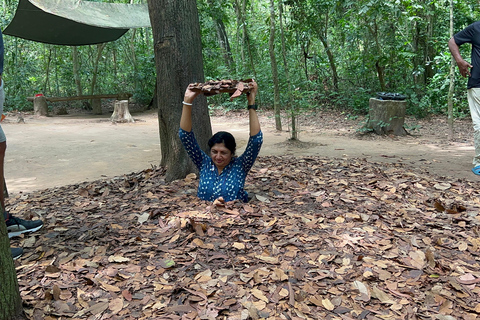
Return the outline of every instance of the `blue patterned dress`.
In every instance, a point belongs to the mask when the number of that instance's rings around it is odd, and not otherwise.
[[[213,201],[221,196],[226,201],[232,201],[238,199],[244,202],[248,202],[248,195],[244,188],[245,180],[247,175],[254,163],[260,151],[261,146],[263,142],[263,134],[261,131],[254,136],[250,137],[246,148],[244,152],[241,156],[233,158],[229,164],[223,169],[220,175],[213,161],[199,146],[194,135],[193,131],[188,132],[180,128],[179,135],[181,141],[187,153],[199,170],[200,174],[200,180],[197,195],[201,200]]]

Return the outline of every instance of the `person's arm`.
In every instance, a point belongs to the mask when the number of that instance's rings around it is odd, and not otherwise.
[[[471,64],[464,60],[460,54],[459,46],[456,43],[454,37],[453,37],[448,41],[448,46],[452,55],[456,62],[459,69],[460,74],[464,77],[471,76],[470,72],[470,68],[472,68]]]
[[[256,110],[253,108],[251,108],[247,111],[249,111],[249,118],[250,136],[254,136],[258,134],[259,133],[261,129],[260,124]],[[258,85],[254,80],[253,83],[253,88],[250,93],[247,94],[247,97],[248,105],[255,105],[255,100],[258,89]]]
[[[191,90],[187,87],[184,98],[183,103],[182,101],[183,106],[181,118],[180,123],[180,128],[184,130],[184,131],[191,132],[192,130],[192,105],[194,100],[199,94],[199,92],[195,92]]]

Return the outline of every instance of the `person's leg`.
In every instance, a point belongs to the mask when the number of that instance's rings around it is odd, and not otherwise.
[[[467,94],[468,98],[469,106],[473,124],[474,134],[475,156],[473,160],[473,164],[474,168],[480,165],[480,88],[472,88],[474,89],[469,89]]]
[[[8,214],[5,208],[5,200],[4,189],[5,185],[4,172],[4,162],[6,147],[6,137],[1,126],[0,127],[0,209],[4,217],[5,223],[8,219]],[[3,80],[0,83],[0,118],[3,113],[3,107],[5,99]],[[19,258],[23,253],[23,248],[10,248],[11,252],[11,256],[14,260]]]
[[[29,221],[17,218],[9,214],[5,207],[5,193],[4,164],[5,154],[7,145],[6,142],[6,137],[2,128],[0,124],[0,204],[1,208],[7,228],[8,234],[10,238],[28,232],[33,232],[39,230],[43,226],[43,222],[41,220]],[[0,117],[3,112],[3,105],[5,98],[3,84],[3,80],[0,86]],[[14,250],[12,247],[12,257],[14,254]]]

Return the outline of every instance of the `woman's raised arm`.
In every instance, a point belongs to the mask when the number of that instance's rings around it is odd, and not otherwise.
[[[193,91],[188,87],[186,88],[184,99],[182,103],[183,105],[182,113],[180,121],[180,128],[184,130],[184,131],[191,132],[192,130],[192,107],[194,99],[201,93]]]
[[[258,90],[258,86],[256,82],[254,80],[252,83],[254,88],[252,89],[250,93],[247,94],[248,108],[249,116],[250,136],[254,136],[258,134],[259,133],[261,129],[260,124],[256,110],[257,108],[255,101],[256,95]]]

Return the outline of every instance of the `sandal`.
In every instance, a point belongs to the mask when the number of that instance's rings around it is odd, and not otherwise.
[[[476,175],[480,175],[480,165],[477,166],[473,168],[472,167],[472,172]]]

